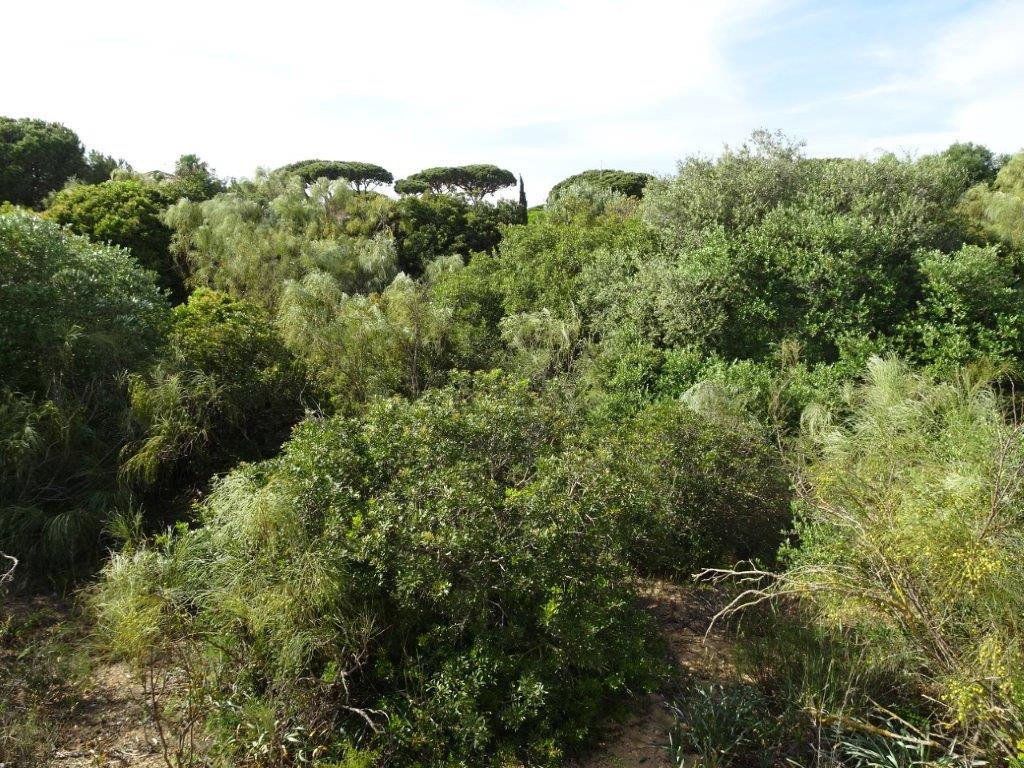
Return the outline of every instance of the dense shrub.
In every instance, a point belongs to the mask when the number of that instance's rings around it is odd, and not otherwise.
[[[568,177],[555,184],[551,189],[548,196],[548,205],[559,199],[566,189],[578,184],[583,184],[603,188],[627,197],[638,198],[642,197],[645,187],[654,177],[648,173],[605,169],[601,170],[594,169],[581,172]]]
[[[1021,477],[1024,472],[1024,453],[1019,426],[1007,420],[989,380],[964,370],[949,384],[907,371],[900,363],[873,360],[865,384],[853,393],[848,417],[831,421],[815,413],[806,421],[817,446],[804,476],[796,543],[787,553],[788,570],[767,582],[765,594],[799,595],[821,626],[866,648],[865,666],[899,664],[919,695],[939,705],[938,722],[963,748],[991,758],[1014,754],[1024,743],[1024,658],[1020,644],[1024,599],[1021,542]]]
[[[177,298],[181,298],[184,275],[169,253],[171,234],[169,228],[159,219],[168,203],[165,194],[155,185],[129,178],[109,181],[94,185],[76,185],[63,190],[55,195],[46,212],[46,217],[68,227],[74,233],[89,237],[92,241],[115,244],[126,248],[144,267],[158,273],[162,285],[170,290]]]
[[[558,464],[557,488],[574,487],[570,502],[583,518],[609,516],[617,528],[617,539],[628,562],[641,572],[686,576],[712,564],[725,565],[743,559],[774,556],[789,521],[789,484],[775,449],[755,425],[710,419],[679,402],[665,401],[650,406],[631,417],[598,422],[581,446],[566,452]]]
[[[205,482],[212,472],[229,468],[236,461],[264,458],[276,451],[303,413],[304,375],[296,360],[288,353],[269,319],[256,305],[205,289],[197,289],[187,302],[173,309],[168,353],[149,373],[133,377],[130,390],[131,408],[137,439],[124,449],[123,473],[146,486],[162,480],[161,497],[189,491],[195,484]]]
[[[617,214],[624,217],[634,213],[638,201],[608,187],[583,181],[578,181],[559,189],[559,194],[547,203],[544,210],[546,220],[562,223],[573,221],[591,222],[610,214]]]
[[[1009,159],[1001,168],[991,184],[982,183],[968,190],[962,199],[961,209],[969,218],[975,227],[979,236],[989,241],[1004,243],[1018,249],[1024,245],[1024,172],[1024,151]]]
[[[800,342],[809,363],[835,362],[849,349],[894,336],[919,299],[924,278],[916,268],[920,254],[933,250],[947,252],[960,247],[968,235],[964,219],[955,209],[962,187],[962,173],[940,157],[911,162],[887,156],[877,161],[813,160],[803,157],[798,146],[765,134],[756,134],[753,142],[714,160],[695,158],[682,163],[675,177],[650,183],[640,208],[644,222],[661,236],[657,247],[607,248],[589,260],[578,285],[579,301],[588,307],[597,336],[664,349],[698,347],[726,358],[766,359],[785,339]]]
[[[904,331],[908,352],[922,361],[947,368],[965,364],[982,356],[999,363],[1013,365],[1024,361],[1024,316],[1022,309],[1021,260],[1014,254],[1005,255],[996,247],[966,246],[955,253],[929,252],[921,258],[920,269],[924,278],[923,297],[913,318],[907,321]]]
[[[0,473],[5,478],[0,490],[0,549],[23,555],[27,568],[47,566],[97,554],[94,544],[117,496],[116,453],[123,440],[123,417],[127,404],[124,373],[146,368],[162,343],[168,309],[151,273],[140,268],[136,261],[120,249],[98,245],[63,231],[58,225],[25,213],[0,214],[0,358],[3,362],[3,379],[0,391]]]
[[[349,295],[340,290],[336,283],[321,273],[313,273],[302,281],[289,283],[281,302],[278,324],[288,348],[305,362],[340,410],[352,410],[376,397],[403,394],[414,397],[444,377],[449,315],[447,309],[431,301],[425,287],[400,273],[379,295]]]
[[[396,235],[400,267],[410,274],[419,275],[433,259],[457,254],[467,258],[471,253],[492,251],[501,240],[503,227],[521,221],[518,206],[505,200],[493,205],[486,202],[471,204],[460,196],[428,192],[420,196],[407,195],[401,198],[396,207]]]
[[[491,254],[480,253],[473,256],[467,265],[460,257],[437,260],[428,266],[427,275],[431,300],[447,310],[450,318],[448,341],[451,358],[457,367],[465,370],[488,369],[496,366],[503,354],[498,326],[503,315],[502,294],[496,276],[501,262]]]
[[[347,208],[355,194],[344,181],[319,180],[308,187],[294,176],[272,176],[234,185],[231,190],[199,203],[183,199],[169,209],[165,219],[174,231],[172,249],[189,267],[192,284],[223,291],[237,298],[247,298],[273,313],[288,280],[299,280],[312,273],[324,273],[346,292],[378,290],[388,283],[396,272],[394,242],[386,232],[370,239],[346,235]]]
[[[513,228],[508,231],[498,251],[499,261],[498,283],[504,296],[503,302],[507,312],[514,313],[547,309],[561,316],[568,314],[573,307],[584,304],[588,298],[580,289],[580,277],[586,266],[605,252],[618,250],[647,252],[656,248],[656,238],[636,220],[611,213],[592,220],[574,220],[564,224],[546,220],[530,226]]]
[[[174,535],[161,546],[114,557],[98,593],[101,625],[113,646],[143,662],[152,654],[199,646],[187,671],[207,703],[206,718],[218,750],[230,761],[248,761],[259,744],[284,757],[303,750],[339,759],[355,746],[376,751],[383,765],[543,764],[557,759],[563,746],[585,737],[605,712],[609,696],[642,687],[652,671],[643,622],[630,605],[627,576],[610,545],[613,526],[581,518],[571,505],[553,505],[535,478],[568,426],[560,408],[493,374],[484,374],[426,394],[416,402],[383,401],[361,419],[312,420],[302,425],[277,460],[238,469],[219,483],[203,511],[203,527]]]

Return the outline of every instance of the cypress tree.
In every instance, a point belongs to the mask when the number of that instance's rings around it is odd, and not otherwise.
[[[520,173],[519,180],[519,205],[520,209],[521,223],[525,224],[528,222],[527,201],[522,175]]]

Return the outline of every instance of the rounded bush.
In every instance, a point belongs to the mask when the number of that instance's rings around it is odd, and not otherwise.
[[[484,765],[514,758],[537,764],[557,758],[563,745],[582,739],[605,712],[610,696],[643,687],[653,671],[644,619],[631,607],[627,573],[609,545],[610,527],[582,520],[568,505],[550,505],[536,482],[566,425],[554,406],[496,374],[483,374],[428,393],[416,401],[380,401],[361,419],[311,420],[300,426],[278,459],[237,469],[220,482],[203,510],[203,526],[166,541],[164,549],[114,557],[98,596],[102,622],[115,645],[126,651],[195,645],[210,667],[190,670],[210,705],[206,715],[221,747],[244,761],[246,746],[231,739],[260,730],[254,711],[276,726],[258,742],[302,734],[280,748],[318,750],[326,758],[340,759],[354,746],[377,749],[395,765]]]

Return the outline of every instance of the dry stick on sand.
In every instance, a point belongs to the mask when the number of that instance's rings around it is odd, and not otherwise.
[[[2,552],[0,552],[0,558],[7,560],[10,564],[9,568],[0,574],[0,588],[9,581],[13,580],[14,573],[19,563],[18,559],[12,556]]]

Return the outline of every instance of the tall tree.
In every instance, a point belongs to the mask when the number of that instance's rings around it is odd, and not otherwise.
[[[132,167],[123,159],[118,159],[91,149],[85,159],[85,168],[79,175],[80,179],[88,184],[99,184],[111,179],[113,172],[118,171],[132,172]]]
[[[558,198],[562,190],[579,182],[583,182],[595,186],[609,189],[629,197],[641,198],[648,182],[655,177],[650,174],[639,172],[606,169],[602,170],[592,169],[570,176],[554,185],[548,195],[548,201],[553,201]]]
[[[509,171],[490,164],[473,164],[464,166],[431,167],[413,174],[397,183],[396,190],[417,193],[423,191],[424,184],[436,193],[465,194],[473,203],[478,203],[485,197],[500,189],[512,186],[516,183],[516,176]]]
[[[165,179],[164,184],[165,192],[173,199],[186,198],[193,201],[200,201],[207,200],[226,190],[226,184],[219,179],[209,165],[194,154],[183,154],[175,164],[174,178]]]
[[[521,215],[521,223],[526,224],[528,220],[528,207],[522,175],[520,173],[519,180],[519,204]]]
[[[940,155],[957,166],[963,172],[965,186],[971,186],[981,183],[990,183],[995,180],[1000,167],[1006,159],[996,155],[988,148],[982,145],[966,142],[953,143]]]
[[[36,119],[19,119],[0,117],[0,201],[9,201],[18,205],[38,207],[48,193],[61,187],[71,177],[81,174],[85,169],[84,149],[76,133],[63,125]]]
[[[383,184],[389,184],[394,181],[393,176],[387,169],[375,164],[362,162],[345,161],[305,160],[280,167],[277,172],[298,175],[305,183],[310,183],[319,178],[333,180],[341,178],[349,182],[357,192],[369,191]]]

